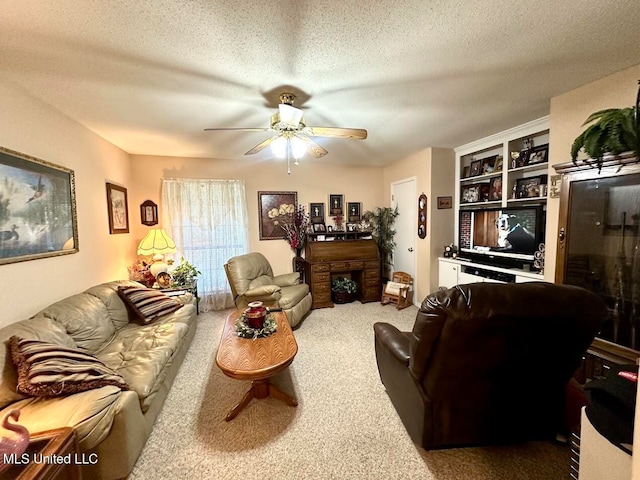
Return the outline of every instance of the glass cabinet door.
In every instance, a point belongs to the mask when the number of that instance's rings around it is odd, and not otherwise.
[[[561,283],[581,286],[599,294],[609,307],[609,315],[599,335],[603,339],[635,350],[640,346],[640,173],[607,176],[594,175],[595,178],[580,178],[567,182],[566,211],[564,239],[560,240],[565,244],[559,250],[559,257],[563,262]]]

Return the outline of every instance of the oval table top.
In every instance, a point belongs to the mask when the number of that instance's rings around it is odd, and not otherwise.
[[[233,378],[249,380],[258,380],[267,378],[285,369],[293,360],[298,351],[298,347],[292,331],[284,312],[273,312],[277,326],[276,332],[266,338],[250,339],[239,337],[236,332],[235,323],[242,312],[237,310],[228,315],[221,337],[216,359],[216,363],[225,375]]]

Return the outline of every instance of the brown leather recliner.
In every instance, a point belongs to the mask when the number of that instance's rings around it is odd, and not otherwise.
[[[526,440],[552,438],[560,429],[565,387],[607,315],[607,307],[598,296],[580,287],[535,282],[518,284],[477,283],[459,286],[432,294],[424,300],[418,313],[412,332],[401,332],[389,323],[374,324],[376,356],[381,379],[393,404],[413,441],[426,449],[498,443],[512,443]]]

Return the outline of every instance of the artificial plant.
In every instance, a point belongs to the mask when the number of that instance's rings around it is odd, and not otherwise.
[[[378,246],[382,261],[381,272],[383,278],[389,278],[388,272],[393,264],[392,259],[396,244],[394,240],[394,236],[397,231],[392,228],[399,213],[397,205],[395,208],[385,207],[378,207],[373,211],[365,211],[362,218],[372,226],[372,234]]]
[[[181,257],[181,262],[175,269],[170,272],[173,279],[173,286],[179,286],[192,285],[197,281],[197,277],[202,273],[198,270],[183,257]]]
[[[334,292],[356,293],[358,289],[358,284],[354,280],[346,278],[335,278],[332,282],[331,286],[331,290]]]
[[[571,149],[571,156],[573,163],[577,165],[577,157],[581,149],[594,161],[598,168],[602,167],[604,154],[618,155],[631,150],[640,161],[640,88],[639,88],[635,106],[626,108],[615,108],[602,110],[592,113],[583,124],[583,126],[593,123],[574,140]],[[590,164],[592,160],[585,160],[585,163]]]

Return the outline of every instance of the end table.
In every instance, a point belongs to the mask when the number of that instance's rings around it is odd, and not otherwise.
[[[197,283],[192,283],[194,284],[179,286],[175,286],[168,288],[161,288],[160,291],[169,295],[169,296],[175,295],[179,295],[179,292],[187,292],[191,293],[194,297],[196,301],[196,312],[199,316],[199,300],[198,296]]]
[[[78,454],[76,438],[73,429],[70,426],[31,434],[29,445],[25,453],[18,460],[24,460],[28,454],[29,462],[17,463],[0,474],[0,480],[10,479],[21,480],[81,480],[80,462],[91,462],[94,458],[87,454]]]

